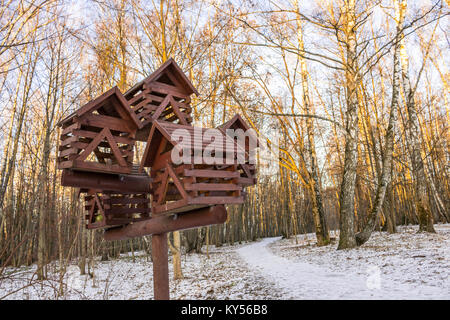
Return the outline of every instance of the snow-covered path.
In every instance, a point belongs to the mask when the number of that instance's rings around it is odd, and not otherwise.
[[[363,276],[352,271],[341,273],[336,272],[321,266],[293,261],[276,255],[269,250],[268,245],[280,239],[281,238],[266,238],[259,242],[250,244],[237,250],[242,259],[246,262],[251,270],[258,271],[269,280],[277,284],[285,293],[284,298],[289,299],[442,299],[449,298],[449,292],[445,293],[431,286],[412,287],[404,283],[400,283],[386,279],[376,269],[370,270],[368,276]]]
[[[376,231],[365,245],[351,250],[337,250],[337,242],[321,247],[315,246],[315,234],[301,234],[288,239],[266,238],[256,242],[210,247],[207,254],[183,254],[182,267],[185,279],[173,280],[172,263],[169,263],[170,289],[171,299],[245,299],[249,300],[280,299],[439,299],[450,300],[450,224],[435,225],[437,234],[417,233],[417,226],[399,227],[396,235]],[[8,267],[0,277],[0,299],[153,299],[153,267],[147,252],[127,253],[105,262],[98,256],[93,270],[95,276],[81,275],[76,259],[70,262],[64,275],[64,295],[59,297],[60,279],[60,269],[56,260],[48,265],[48,279],[40,282],[35,277],[37,266]],[[338,235],[332,233],[333,239]]]

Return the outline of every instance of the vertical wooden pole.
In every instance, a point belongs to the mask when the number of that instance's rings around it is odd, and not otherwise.
[[[152,245],[153,267],[154,300],[170,300],[169,291],[169,281],[168,258],[168,252],[167,233],[163,233],[161,234],[156,234],[152,236]]]

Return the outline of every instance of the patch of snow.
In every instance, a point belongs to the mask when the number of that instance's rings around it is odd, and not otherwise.
[[[349,250],[337,250],[336,240],[330,246],[316,247],[314,234],[299,235],[290,239],[268,238],[247,244],[217,247],[209,246],[209,259],[206,254],[188,254],[182,256],[182,268],[185,279],[173,280],[171,260],[169,261],[170,281],[170,294],[172,299],[378,299],[450,299],[450,224],[435,226],[437,234],[417,233],[417,227],[400,227],[397,234],[374,232],[369,241],[361,247]],[[95,263],[94,276],[82,275],[74,260],[67,268],[63,280],[63,294],[58,296],[60,282],[57,262],[48,265],[48,279],[41,281],[36,280],[36,265],[18,268],[7,268],[0,278],[0,298],[9,299],[153,299],[152,264],[146,252],[135,252],[134,259],[131,254],[123,254],[117,259],[102,262],[98,256]]]
[[[375,232],[367,243],[359,248],[347,250],[337,250],[337,244],[321,247],[315,246],[315,236],[311,234],[297,236],[297,245],[294,239],[269,238],[237,250],[248,264],[250,269],[258,270],[268,278],[274,281],[284,292],[284,297],[292,299],[450,299],[450,225],[436,225],[437,234],[417,233],[417,227],[400,228],[399,233],[391,235],[383,232]]]
[[[87,275],[80,275],[80,269],[75,265],[69,265],[64,276],[64,294],[58,298],[59,279],[58,267],[56,263],[49,265],[48,279],[41,281],[36,281],[36,264],[30,267],[17,269],[9,268],[4,275],[0,276],[0,298],[9,299],[93,299],[106,300],[153,299],[153,286],[152,263],[144,253],[136,253],[134,263],[130,254],[124,254],[118,259],[103,262],[96,261],[95,266],[94,277]],[[192,254],[184,255],[182,259],[182,268],[185,278],[180,280],[173,280],[172,263],[169,260],[170,290],[171,299],[278,299],[282,298],[280,291],[274,290],[274,284],[263,277],[248,270],[235,251],[237,246],[224,246],[219,248],[209,247],[209,258],[204,254]]]

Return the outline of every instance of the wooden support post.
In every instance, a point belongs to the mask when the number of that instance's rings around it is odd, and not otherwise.
[[[114,240],[125,239],[152,234],[153,277],[154,289],[154,300],[169,300],[169,294],[168,254],[167,232],[178,230],[182,230],[220,223],[224,223],[227,218],[227,211],[223,205],[216,205],[216,206],[194,210],[190,212],[182,214],[176,218],[173,216],[155,216],[149,220],[135,223],[119,228],[113,228],[105,231],[104,238],[109,241]]]
[[[154,300],[170,300],[169,289],[169,279],[168,256],[168,252],[167,233],[152,235],[152,246],[153,270]]]

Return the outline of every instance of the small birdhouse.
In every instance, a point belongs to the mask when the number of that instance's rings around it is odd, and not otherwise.
[[[86,217],[87,223],[86,227],[89,229],[93,229],[111,227],[129,224],[130,223],[150,219],[150,211],[151,213],[149,194],[143,193],[123,193],[103,192],[98,190],[90,189],[88,190],[81,190],[86,192],[84,199],[85,203]]]
[[[58,169],[73,169],[84,171],[112,173],[130,173],[132,169],[133,153],[136,132],[141,126],[134,113],[129,107],[127,102],[117,87],[114,87],[96,99],[88,103],[63,120],[59,124],[62,128],[59,151],[58,164]]]
[[[195,135],[205,135],[206,128],[200,128],[161,121],[154,121],[141,163],[141,170],[145,167],[151,167],[153,198],[153,214],[168,213],[178,213],[218,204],[236,204],[243,203],[242,187],[239,183],[239,176],[238,165],[235,160],[237,151],[236,145],[232,145],[232,151],[228,147],[227,151],[233,154],[232,162],[222,164],[214,162],[215,153],[205,156],[204,151],[212,145],[225,150],[227,142],[224,135],[217,130],[222,136],[221,142],[211,142],[206,141],[200,142],[195,139]],[[183,159],[177,159],[176,153],[182,149],[187,155],[183,155]],[[174,138],[181,135],[185,138],[181,140]],[[195,154],[201,154],[200,158]]]
[[[251,157],[256,157],[256,149],[261,145],[255,131],[251,132],[251,128],[242,118],[238,113],[233,118],[218,127],[225,135],[229,136],[238,144],[245,145],[245,161],[240,161],[238,167],[240,173],[239,184],[243,186],[248,186],[256,184],[256,166],[255,161],[251,161]],[[243,137],[243,141],[238,141],[241,134]]]
[[[142,81],[138,83],[124,94],[131,108],[142,125],[136,136],[137,140],[142,141],[147,141],[152,121],[159,120],[187,125],[192,122],[190,101],[191,102],[190,96],[194,94],[198,95],[198,92],[173,59],[170,59],[148,77]]]

